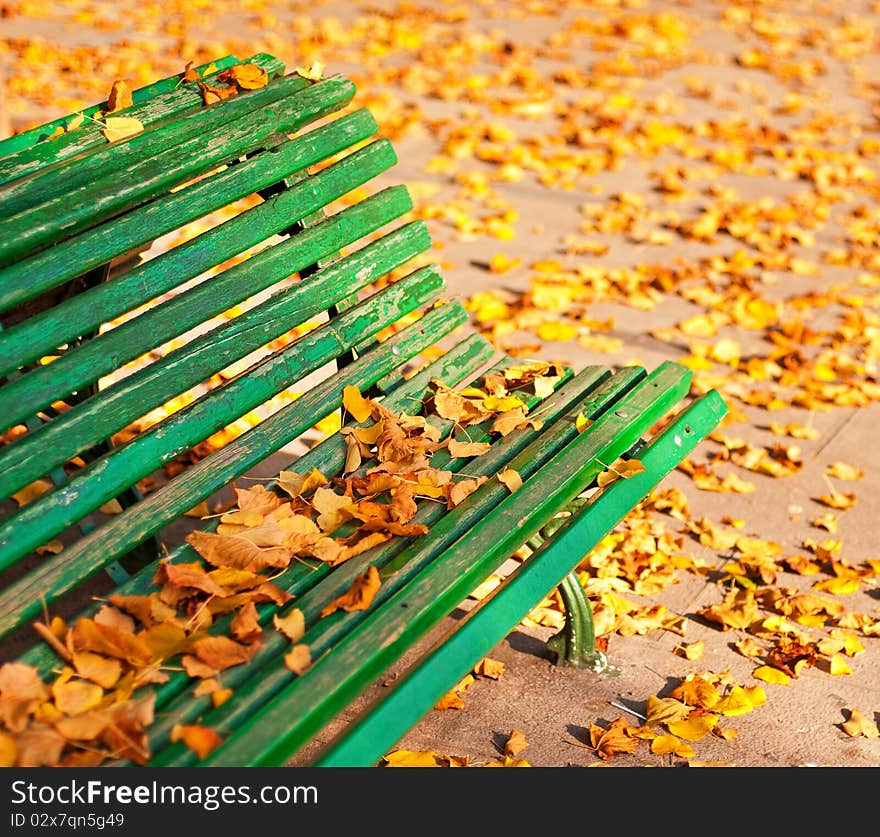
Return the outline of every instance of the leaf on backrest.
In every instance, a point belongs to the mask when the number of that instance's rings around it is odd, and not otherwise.
[[[633,459],[627,460],[619,458],[604,471],[598,475],[597,482],[600,488],[604,487],[614,482],[620,478],[628,478],[634,475],[646,471],[645,467],[641,461]]]
[[[218,80],[224,82],[233,81],[239,88],[248,90],[261,88],[267,85],[269,80],[267,72],[257,64],[249,63],[245,63],[231,67],[217,75]]]
[[[352,416],[359,423],[365,421],[371,416],[372,410],[372,403],[370,399],[364,398],[357,386],[350,385],[343,388],[342,405]]]
[[[125,80],[120,79],[113,82],[107,101],[107,113],[112,113],[124,109],[133,105],[132,91],[128,84]]]
[[[202,96],[204,104],[209,105],[231,97],[238,94],[238,88],[234,85],[219,87],[207,84],[201,81],[196,81]]]
[[[144,127],[139,119],[132,117],[107,117],[104,121],[104,128],[101,133],[109,142],[113,142],[131,137],[143,132]]]
[[[302,67],[297,67],[295,70],[296,74],[311,81],[320,81],[323,77],[323,64],[319,61],[313,61],[308,68]]]

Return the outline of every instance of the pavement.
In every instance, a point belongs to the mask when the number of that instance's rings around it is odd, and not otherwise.
[[[646,512],[653,533],[670,537],[682,559],[671,582],[646,596],[625,590],[626,599],[680,616],[673,630],[630,626],[603,634],[609,666],[603,673],[556,666],[544,643],[557,628],[530,619],[489,654],[505,666],[498,680],[478,677],[461,695],[462,709],[433,709],[397,745],[483,765],[499,758],[512,731],[522,732],[528,745],[518,756],[534,767],[607,766],[871,767],[880,765],[880,737],[852,736],[844,726],[855,709],[871,723],[880,720],[880,645],[875,522],[880,516],[877,381],[877,175],[880,9],[872,2],[753,4],[606,0],[591,2],[370,4],[388,14],[368,19],[359,3],[255,4],[247,15],[218,0],[213,21],[193,17],[181,2],[164,4],[168,26],[148,28],[144,10],[132,18],[135,33],[69,17],[76,4],[49,4],[41,19],[24,13],[3,19],[9,113],[13,130],[76,108],[75,84],[58,69],[56,96],[28,92],[22,40],[31,40],[50,72],[87,45],[100,57],[80,86],[108,84],[124,69],[159,76],[181,69],[168,58],[175,47],[196,60],[230,51],[242,57],[266,49],[296,67],[320,57],[329,72],[349,73],[398,152],[399,164],[379,183],[407,183],[432,232],[451,296],[474,310],[473,327],[525,356],[585,366],[682,361],[695,368],[695,392],[716,385],[733,409],[718,438],[703,443],[691,461],[752,484],[752,490],[707,490],[681,469],[670,474],[661,488],[680,490],[688,503],[684,520],[655,509]],[[706,619],[706,609],[720,606],[737,573],[780,595],[817,594],[841,604],[843,616],[799,625],[788,633],[826,642],[843,625],[863,648],[843,657],[846,674],[821,653],[783,684],[755,679],[761,660],[740,653],[751,633]],[[766,701],[722,722],[735,736],[708,735],[690,743],[694,755],[654,755],[645,741],[636,752],[603,760],[591,746],[591,731],[620,719],[639,727],[653,696],[663,696],[683,678],[707,673],[723,686],[762,687]],[[849,508],[832,509],[820,499],[836,491],[856,498]],[[862,471],[854,482],[827,474],[836,462]],[[622,546],[640,530],[635,515],[618,526]],[[751,558],[731,541],[710,534],[721,531],[753,541]],[[518,262],[505,273],[488,269],[496,253]],[[384,687],[379,682],[338,724],[343,725]],[[780,428],[811,427],[815,438],[784,436]],[[151,42],[155,48],[146,68],[133,63]],[[506,303],[506,317],[491,318],[491,301]],[[819,565],[814,575],[793,571],[809,560]],[[849,574],[858,580],[848,588],[828,583]],[[469,598],[437,634],[475,604]],[[837,531],[814,525],[830,512]],[[383,679],[404,673],[406,660]]]

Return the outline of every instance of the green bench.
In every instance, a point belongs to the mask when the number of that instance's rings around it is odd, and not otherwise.
[[[356,89],[343,77],[309,80],[262,53],[242,63],[229,56],[197,70],[203,83],[238,92],[208,105],[197,82],[175,76],[134,92],[131,105],[112,115],[137,118],[145,130],[110,143],[99,106],[0,142],[0,417],[0,499],[0,629],[5,645],[0,694],[14,709],[0,714],[0,757],[20,764],[274,766],[289,763],[311,745],[314,766],[373,766],[548,593],[558,586],[566,607],[566,627],[552,640],[559,664],[603,668],[607,661],[595,646],[588,601],[572,572],[588,552],[719,423],[727,408],[716,392],[690,400],[690,371],[680,366],[566,369],[505,358],[469,327],[465,308],[446,298],[438,267],[423,262],[432,244],[422,221],[400,221],[412,208],[406,188],[394,185],[354,199],[397,159],[368,112],[350,106]],[[193,522],[199,532],[167,551],[162,533],[232,484],[239,504]],[[343,427],[258,480],[240,479],[336,414]],[[526,543],[533,551],[491,594],[436,637],[445,619]],[[414,662],[350,723],[333,723],[405,656],[418,653]],[[265,69],[268,84],[238,89],[231,67]],[[599,489],[596,480],[621,458],[642,463]],[[248,429],[212,446],[205,441],[242,421]],[[153,257],[139,259],[161,236],[170,236]]]

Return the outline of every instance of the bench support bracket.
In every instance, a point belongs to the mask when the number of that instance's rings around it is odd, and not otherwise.
[[[576,572],[572,571],[563,580],[558,587],[565,609],[565,624],[562,630],[547,640],[547,647],[556,654],[556,666],[585,668],[598,672],[603,671],[607,666],[607,659],[604,653],[595,648],[595,634],[591,607],[577,576]]]

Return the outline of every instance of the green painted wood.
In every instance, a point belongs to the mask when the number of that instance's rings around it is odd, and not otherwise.
[[[316,420],[341,402],[342,392],[346,385],[356,385],[363,391],[379,378],[468,321],[468,314],[460,304],[452,302],[430,310],[420,319],[391,337],[356,362],[315,387],[306,394],[190,468],[173,481],[116,517],[106,525],[70,546],[0,593],[0,637],[42,612],[44,602],[49,605],[84,580],[158,531],[165,525],[313,426]]]
[[[428,234],[422,222],[415,222],[329,266],[300,284],[283,289],[260,305],[231,320],[224,322],[185,345],[124,378],[95,397],[58,417],[0,451],[0,495],[7,496],[42,475],[48,466],[60,465],[99,440],[108,438],[148,411],[167,402],[170,397],[184,392],[296,326],[324,311],[351,288],[363,288],[424,250]],[[284,249],[275,259],[283,271],[295,262]],[[263,260],[253,266],[267,279],[273,265]]]
[[[435,704],[437,700],[515,627],[530,608],[558,584],[573,567],[716,426],[728,410],[717,392],[711,392],[691,405],[639,454],[646,470],[626,480],[619,480],[608,487],[487,598],[467,614],[443,644],[419,662],[416,667],[391,686],[386,697],[353,723],[316,759],[315,766],[372,766]]]
[[[108,142],[102,133],[103,125],[91,119],[87,119],[73,131],[46,142],[38,142],[10,156],[0,157],[0,185],[48,168],[63,165],[64,161],[93,149],[106,146]],[[180,114],[201,109],[204,105],[196,83],[182,82],[180,75],[150,85],[156,90],[147,98],[140,90],[132,92],[133,105],[112,115],[138,118],[145,127]],[[273,56],[261,53],[248,60],[262,67],[273,80],[284,71],[284,64]],[[106,106],[106,101],[81,112],[91,117]],[[67,124],[72,115],[50,123],[49,134],[57,126]],[[209,84],[216,83],[216,72],[203,79]],[[219,72],[238,60],[234,59],[217,66]]]
[[[158,753],[168,745],[173,725],[200,717],[210,708],[210,699],[204,703],[191,695],[192,680],[184,673],[171,671],[167,682],[156,689],[157,720],[149,730],[151,751]],[[284,666],[282,656],[289,648],[289,643],[275,632],[266,632],[257,657],[250,664],[224,673],[224,682],[231,688],[236,688],[250,680],[267,678],[270,688],[283,682]],[[319,562],[298,562],[273,579],[275,584],[288,591],[304,603],[307,596],[315,609],[317,601],[327,603],[329,592],[313,590],[319,581],[334,579],[338,572]],[[461,360],[480,362],[480,358],[470,353],[461,357],[456,367],[446,364],[431,375],[439,374],[453,386],[471,368],[461,369]],[[408,539],[400,538],[369,551],[380,564],[399,551]],[[157,764],[177,765],[181,759],[186,762],[186,751],[172,746],[157,758]],[[275,606],[258,606],[259,622],[268,628],[278,610]],[[333,473],[334,468],[327,469],[306,456],[294,464],[299,471],[315,466],[326,473]],[[211,629],[228,636],[230,617],[224,615]],[[262,698],[245,685],[246,704]],[[386,406],[406,407],[406,399],[388,399]],[[418,391],[409,389],[408,382],[399,391],[418,398]],[[237,714],[249,712],[245,704],[236,709]],[[432,511],[442,514],[435,504],[428,504]],[[186,560],[200,560],[194,552]],[[362,565],[364,559],[359,556],[355,563]],[[265,696],[266,690],[261,687],[260,695]],[[466,463],[459,463],[453,467],[461,468]],[[334,589],[342,590],[338,584]]]
[[[301,93],[237,118],[225,113],[213,130],[205,129],[189,139],[168,148],[163,135],[162,150],[154,152],[137,141],[168,129],[158,127],[116,143],[83,159],[91,164],[89,168],[77,170],[77,159],[68,164],[71,171],[61,170],[58,184],[37,182],[9,195],[0,193],[0,211],[7,213],[5,223],[7,235],[0,239],[0,265],[6,265],[58,240],[101,222],[126,209],[157,197],[172,187],[267,144],[277,144],[285,133],[296,132],[308,123],[324,117],[349,103],[354,94],[354,87],[347,79],[332,77],[305,88]],[[115,148],[125,150],[128,159],[92,162]],[[175,121],[169,128],[205,114],[197,113]],[[252,93],[258,94],[281,86],[285,79]],[[237,98],[226,101],[234,108]],[[54,172],[48,172],[40,180],[48,178]],[[5,188],[16,186],[21,180]]]
[[[4,568],[111,499],[159,467],[205,439],[336,357],[365,334],[374,333],[430,300],[443,286],[443,280],[435,268],[428,266],[391,285],[336,319],[302,336],[297,342],[264,360],[245,375],[226,382],[115,450],[77,471],[64,486],[42,495],[0,523],[0,569]],[[108,413],[105,395],[94,405],[94,422]]]
[[[507,496],[507,490],[494,481],[479,499],[469,499],[450,513],[436,504],[423,505],[414,520],[430,527],[430,535],[418,538],[410,544],[398,539],[346,562],[306,591],[294,586],[287,588],[297,596],[296,606],[304,611],[309,629],[304,639],[316,657],[337,644],[369,615],[362,611],[319,620],[320,608],[349,587],[355,577],[372,564],[381,569],[384,583],[373,602],[376,607],[432,564],[443,549],[452,544]],[[644,375],[644,370],[636,368],[622,370],[610,378],[607,368],[593,367],[585,370],[539,405],[550,426],[539,433],[531,428],[522,429],[496,442],[491,451],[476,459],[465,462],[438,462],[437,467],[463,471],[475,475],[492,475],[507,467],[514,467],[526,478],[535,473],[576,435],[575,421],[587,392],[594,407],[594,417],[606,411]],[[268,648],[262,649],[241,675],[226,674],[242,680],[233,699],[204,717],[219,730],[231,731],[293,679],[280,657],[289,647],[270,638]],[[178,746],[157,757],[157,763],[183,765],[191,763],[191,754]],[[189,716],[188,708],[179,700],[173,710],[176,717]],[[316,575],[326,568],[320,567],[311,574]],[[258,674],[254,669],[255,665],[262,667]],[[488,438],[488,424],[484,429]]]
[[[243,92],[230,99],[194,111],[166,121],[159,121],[138,135],[98,147],[78,157],[64,161],[62,165],[41,170],[0,187],[0,202],[13,213],[64,196],[66,183],[69,190],[89,183],[107,180],[115,172],[126,171],[142,160],[158,156],[172,148],[187,146],[188,142],[200,135],[213,135],[228,125],[239,126],[243,124],[264,125],[280,112],[287,113],[299,93],[318,89],[324,82],[312,83],[296,75],[279,78],[271,84],[257,90]],[[332,75],[331,84],[318,91],[319,98],[344,81],[340,77]],[[277,130],[288,130],[279,124]]]
[[[79,112],[91,117],[106,106],[106,100],[76,113],[71,113],[19,133],[0,141],[0,158],[9,156],[34,145],[50,134],[58,127],[65,127]],[[137,104],[174,89],[180,84],[180,75],[178,74],[132,90],[132,101]],[[193,68],[201,74],[213,63],[220,71],[241,62],[234,56],[228,55]]]
[[[383,401],[384,406],[395,412],[401,411],[426,398],[430,381],[436,378],[451,386],[457,386],[493,355],[494,347],[481,335],[472,333],[450,348],[446,353],[408,380],[390,397]],[[337,433],[328,437],[280,469],[308,471],[314,467],[324,473],[336,473],[344,466],[345,444],[341,435]],[[44,675],[59,664],[59,659],[50,646],[40,640],[20,656],[21,661],[36,668]],[[148,593],[153,587],[153,580],[160,561],[156,560],[118,586],[116,590],[120,595],[138,595]],[[313,576],[318,572],[297,563],[277,579],[286,589],[303,591],[309,588]],[[156,691],[158,704],[166,703],[191,685],[191,680],[182,672],[169,672],[170,680]],[[174,563],[185,563],[199,560],[199,556],[192,547],[184,542],[172,550],[166,559]],[[95,602],[80,613],[85,616],[92,616],[103,603]],[[211,520],[201,528],[205,531],[215,531],[218,520]],[[275,481],[268,481],[264,485],[271,491]]]
[[[375,121],[366,110],[358,110],[215,174],[179,191],[172,193],[0,270],[0,313],[80,275],[205,215],[292,175],[370,137],[377,129]],[[51,312],[39,318],[28,332],[9,330],[10,334],[27,334],[12,344],[1,344],[0,362],[5,373],[17,359],[39,357],[47,346],[58,346],[87,329],[91,321],[65,308],[65,318],[55,318]],[[154,285],[161,277],[138,283],[140,295],[130,286],[136,273],[129,271],[120,281],[124,290],[111,306],[107,301],[109,295],[102,295],[97,317],[105,321],[142,302],[173,286]],[[52,328],[51,334],[40,340],[38,354],[26,348],[27,341],[41,339],[36,332]],[[58,321],[69,317],[74,321],[68,329]],[[98,305],[98,301],[90,299],[89,306]]]
[[[430,526],[430,535],[412,539],[396,539],[351,560],[329,573],[324,565],[312,570],[294,569],[312,586],[290,585],[282,578],[275,580],[296,596],[295,606],[304,612],[308,630],[304,639],[316,657],[337,644],[369,615],[363,611],[341,615],[337,618],[320,619],[320,608],[343,592],[370,563],[380,569],[384,582],[373,602],[375,608],[432,564],[442,550],[452,544],[508,494],[504,488],[449,513],[439,504],[423,504],[413,521]],[[488,477],[515,463],[525,478],[534,473],[577,432],[574,427],[579,398],[589,389],[596,395],[600,390],[606,394],[606,410],[629,386],[642,370],[609,378],[607,369],[596,367],[585,370],[539,405],[553,427],[541,433],[528,427],[498,441],[488,453],[476,459],[438,463],[437,467]],[[246,667],[225,673],[225,681],[236,693],[223,707],[198,716],[220,732],[231,731],[294,678],[281,659],[290,646],[284,638],[269,635],[264,646]],[[193,763],[192,753],[174,744],[153,759],[156,765],[183,766]],[[194,716],[189,694],[162,708],[163,713],[181,723]],[[158,748],[166,743],[170,728],[162,721],[149,733]],[[488,423],[484,430],[488,438]]]
[[[408,211],[412,204],[405,187],[390,187],[291,238],[268,248],[73,349],[47,365],[37,368],[0,389],[0,428],[7,429],[38,410],[96,381],[152,349],[219,314],[342,247],[350,245]],[[315,175],[315,183],[303,183],[203,234],[208,237],[195,239],[144,264],[134,278],[162,277],[157,282],[180,284],[201,273],[244,239],[248,246],[276,232],[283,220],[297,217],[307,206],[342,195],[394,164],[395,158],[387,141],[379,140]],[[95,289],[96,293],[118,293],[118,285],[111,282]],[[225,245],[224,251],[211,246],[220,239]],[[4,496],[3,479],[0,475],[0,496]]]
[[[492,515],[480,517],[441,559],[378,608],[373,607],[359,630],[336,643],[332,654],[317,659],[313,666],[242,723],[228,739],[201,764],[209,767],[248,763],[258,766],[281,765],[308,741],[314,733],[381,674],[389,664],[455,608],[487,576],[559,510],[586,487],[606,465],[626,450],[688,392],[690,371],[666,362],[543,466],[554,478],[550,485],[543,473],[500,502]],[[477,505],[501,483],[488,482],[444,518],[433,530],[432,537],[460,510]]]

